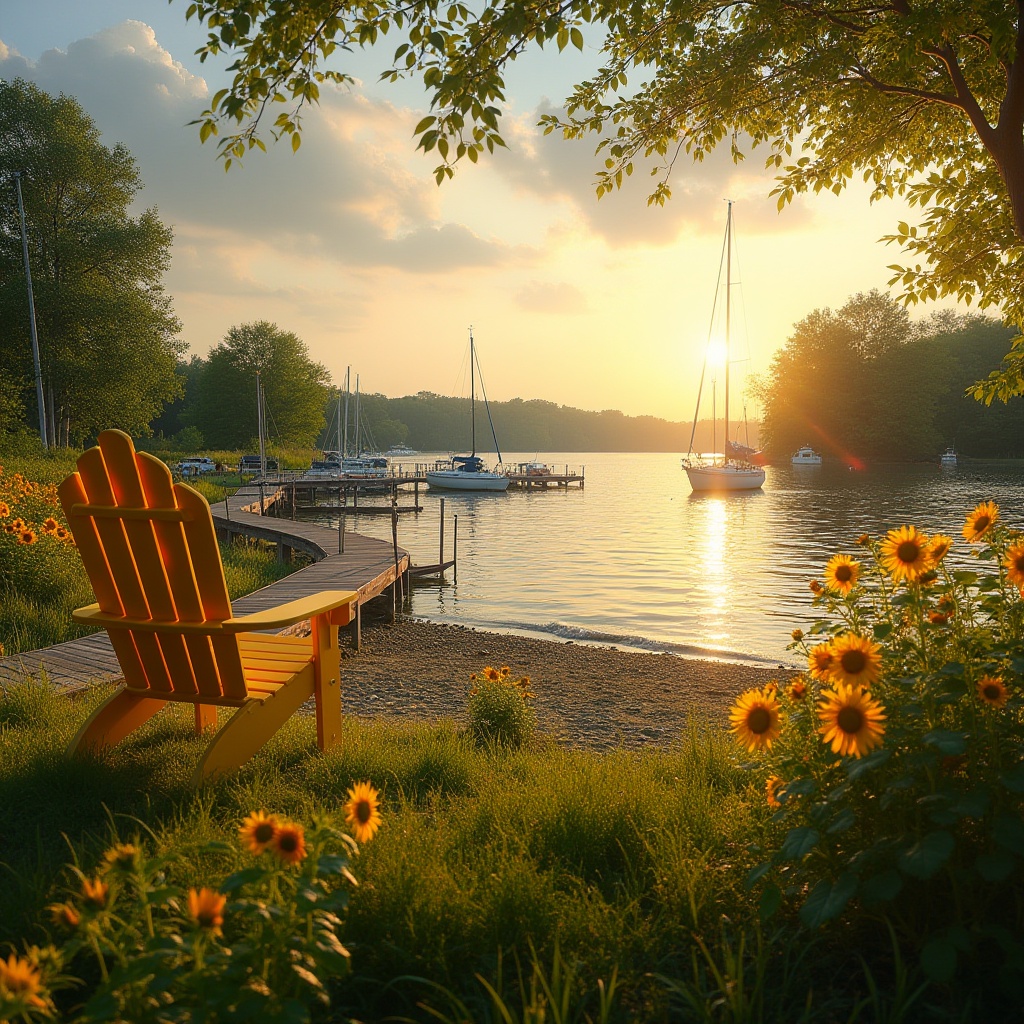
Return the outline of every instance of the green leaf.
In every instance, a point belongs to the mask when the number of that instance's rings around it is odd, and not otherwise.
[[[957,956],[956,947],[948,937],[943,936],[932,939],[923,947],[921,957],[921,965],[924,972],[931,980],[941,983],[945,983],[951,980],[956,970]]]
[[[800,911],[801,921],[809,927],[816,928],[840,915],[857,890],[858,882],[856,876],[851,872],[845,872],[835,883],[823,878],[812,890]]]
[[[1016,858],[1004,850],[997,850],[981,854],[975,860],[975,868],[980,876],[986,881],[995,883],[1005,881],[1013,872],[1017,863]]]
[[[933,747],[941,753],[948,756],[954,756],[962,754],[966,749],[969,734],[965,733],[942,730],[935,730],[924,735],[921,740],[925,745]]]
[[[819,842],[820,835],[817,830],[806,827],[800,827],[789,830],[780,849],[780,856],[785,859],[798,860],[807,855]]]
[[[756,883],[770,871],[772,866],[770,863],[762,863],[751,870],[748,874],[744,884],[747,891],[750,891]]]
[[[904,884],[902,876],[894,869],[889,869],[864,881],[861,886],[861,894],[864,900],[870,902],[886,902],[892,900],[902,891]]]
[[[759,917],[762,922],[769,920],[780,908],[782,901],[782,891],[777,885],[771,884],[766,886],[761,895],[759,901]]]
[[[899,863],[900,869],[913,877],[924,880],[933,877],[948,860],[955,847],[955,841],[952,835],[944,830],[928,833],[900,856]]]
[[[265,869],[258,867],[251,867],[235,873],[224,879],[219,888],[222,893],[229,894],[233,893],[245,885],[262,880],[266,875]]]
[[[436,117],[433,115],[428,115],[422,119],[416,126],[413,134],[418,135],[425,131],[436,121]]]
[[[1013,792],[1020,793],[1024,792],[1024,764],[1020,764],[1004,772],[999,776],[999,780],[1005,788]]]
[[[882,748],[863,757],[852,761],[847,766],[847,775],[850,780],[858,779],[873,769],[885,764],[892,757],[891,750]]]
[[[1018,817],[1004,814],[998,817],[993,828],[993,837],[998,845],[1011,852],[1024,856],[1024,823]]]
[[[856,821],[856,816],[852,810],[848,808],[844,808],[835,818],[826,830],[829,835],[838,834],[848,829],[854,825]]]

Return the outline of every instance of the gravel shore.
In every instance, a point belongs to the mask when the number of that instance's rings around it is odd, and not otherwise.
[[[355,652],[342,641],[343,709],[349,715],[431,721],[444,717],[463,721],[470,674],[487,666],[508,665],[516,676],[527,675],[532,679],[539,730],[568,745],[594,748],[668,746],[678,737],[688,718],[721,719],[737,693],[789,672],[725,663],[480,631],[464,627],[406,619],[394,624],[364,622],[361,651]]]

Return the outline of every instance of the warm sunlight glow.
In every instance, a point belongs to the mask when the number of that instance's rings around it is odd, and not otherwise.
[[[709,368],[720,369],[724,367],[727,356],[727,350],[725,344],[721,339],[713,338],[708,344],[706,351],[706,360]]]

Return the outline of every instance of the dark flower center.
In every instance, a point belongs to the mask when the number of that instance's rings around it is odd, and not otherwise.
[[[1013,564],[1015,569],[1019,572],[1024,573],[1024,553],[1016,557]]]
[[[991,524],[991,518],[987,515],[979,515],[975,521],[975,532],[979,534],[984,532]]]
[[[367,824],[371,817],[372,812],[370,804],[368,800],[361,800],[357,802],[355,810],[355,816],[358,822],[363,825]]]
[[[867,659],[865,653],[858,649],[851,649],[843,652],[840,662],[844,670],[850,674],[858,674],[863,671],[867,666]]]
[[[846,564],[840,564],[835,570],[835,577],[838,582],[845,583],[851,581],[853,578],[852,568]]]
[[[900,543],[896,550],[897,559],[906,564],[912,564],[919,558],[921,550],[919,545],[914,541],[907,541]]]
[[[256,826],[253,833],[255,841],[262,844],[266,844],[273,838],[274,832],[274,828],[272,824],[268,822],[262,822]]]
[[[296,834],[289,832],[285,832],[280,835],[278,840],[279,848],[286,853],[292,853],[296,851],[298,847],[298,838]]]
[[[196,917],[199,925],[204,928],[211,929],[219,925],[220,921],[218,914],[210,908],[205,908],[200,910]]]
[[[757,707],[750,711],[747,717],[747,726],[752,733],[759,735],[768,731],[771,725],[771,716],[768,710],[763,707]]]
[[[1001,695],[1001,690],[998,685],[990,683],[983,688],[983,693],[986,699],[990,701],[997,701]]]
[[[838,727],[844,732],[852,735],[858,733],[863,726],[865,720],[862,711],[857,708],[849,706],[845,706],[839,712],[836,719]]]

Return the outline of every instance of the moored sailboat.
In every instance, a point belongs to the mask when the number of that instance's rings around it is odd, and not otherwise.
[[[755,490],[761,488],[765,480],[765,469],[751,462],[746,452],[754,453],[751,448],[730,444],[729,439],[730,360],[732,225],[732,201],[729,200],[724,248],[725,262],[725,404],[724,416],[726,444],[723,457],[714,456],[709,460],[693,451],[707,361],[702,375],[688,453],[681,462],[693,491],[734,490]],[[715,308],[719,302],[716,287]]]
[[[438,464],[425,475],[429,488],[468,491],[506,491],[510,483],[508,476],[499,469],[494,471],[489,470],[481,457],[476,452],[475,408],[475,380],[476,360],[474,338],[470,326],[471,428],[472,450],[470,455],[453,456],[449,459]],[[489,406],[484,393],[484,401],[500,468],[501,454],[490,416]]]

